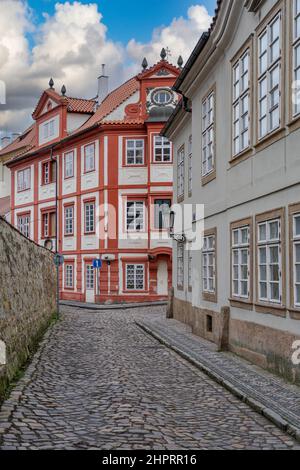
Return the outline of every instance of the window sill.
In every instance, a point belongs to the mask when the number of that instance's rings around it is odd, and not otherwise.
[[[238,298],[230,297],[232,298],[229,298],[230,305],[233,307],[240,308],[246,310],[253,310],[253,303],[252,301],[241,298],[236,297]]]
[[[123,168],[146,168],[147,166],[147,164],[145,163],[143,164],[123,164]]]
[[[205,176],[202,176],[202,181],[201,179],[202,186],[205,186],[211,182],[215,179],[216,179],[216,170],[215,168],[212,172]]]
[[[74,237],[74,233],[70,234],[64,234],[64,238],[69,238]]]
[[[23,193],[31,190],[31,188],[27,188],[23,190],[17,190],[17,194]]]
[[[67,176],[64,177],[64,181],[69,180],[74,178],[74,175],[70,176],[65,177]]]
[[[92,174],[90,173],[95,173],[96,171],[96,169],[92,169],[94,170],[84,171],[83,175]]]
[[[279,316],[285,318],[286,318],[287,307],[283,306],[274,304],[258,302],[256,303],[255,304],[255,309],[257,313],[269,314]]]
[[[248,148],[241,152],[237,155],[235,156],[229,161],[230,167],[229,169],[248,159],[249,158],[253,155],[253,149],[248,147]]]
[[[280,127],[280,128],[268,134],[257,142],[254,147],[256,151],[260,151],[270,146],[275,143],[279,140],[284,136],[286,131],[284,127]]]
[[[177,203],[182,203],[184,201],[185,197],[184,195],[181,196],[177,198]]]
[[[173,165],[173,161],[168,161],[160,162],[152,161],[152,164],[157,165]]]
[[[208,302],[217,303],[217,295],[216,293],[202,292],[202,298],[203,300]]]
[[[288,123],[288,127],[291,133],[299,129],[300,127],[300,114],[290,119],[292,120]]]
[[[87,236],[96,235],[96,234],[95,230],[94,232],[84,232],[84,236]]]
[[[183,292],[184,290],[184,289],[183,285],[177,285],[177,290]]]
[[[300,308],[296,309],[298,308],[292,307],[294,308],[289,308],[288,311],[290,315],[291,319],[298,320],[300,320]]]

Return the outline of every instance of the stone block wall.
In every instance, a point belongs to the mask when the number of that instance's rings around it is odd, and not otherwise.
[[[0,339],[6,344],[6,365],[0,365],[0,400],[3,395],[7,385],[21,366],[28,358],[31,350],[40,338],[54,316],[56,309],[56,272],[53,260],[53,254],[47,250],[28,240],[2,218],[0,216]]]

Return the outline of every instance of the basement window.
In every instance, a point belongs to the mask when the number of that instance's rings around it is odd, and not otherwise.
[[[211,315],[207,315],[206,318],[206,328],[207,332],[212,333],[213,331],[213,319]]]

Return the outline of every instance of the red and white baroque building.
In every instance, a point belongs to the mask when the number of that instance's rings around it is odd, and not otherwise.
[[[173,187],[173,153],[171,144],[159,135],[163,126],[178,102],[178,96],[171,89],[181,70],[170,64],[162,54],[162,60],[149,69],[145,60],[141,73],[128,81],[102,99],[86,100],[68,97],[64,86],[60,95],[55,90],[51,79],[49,88],[42,95],[33,114],[34,124],[18,139],[27,138],[30,131],[32,144],[29,149],[10,160],[7,164],[11,171],[11,221],[25,235],[42,245],[52,242],[55,250],[56,242],[56,200],[58,207],[58,252],[64,255],[64,263],[60,270],[61,299],[94,302],[128,302],[166,299],[172,280],[172,248],[165,225],[164,210],[172,205]],[[99,96],[107,86],[107,78],[104,73],[99,79]],[[103,259],[103,265],[100,271],[93,269],[92,263],[94,259]],[[56,184],[56,161],[58,175]]]

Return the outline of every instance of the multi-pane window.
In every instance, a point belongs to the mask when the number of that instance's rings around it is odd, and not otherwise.
[[[293,113],[294,117],[300,113],[300,100],[299,96],[300,82],[300,0],[293,0],[293,79],[296,83],[296,94],[295,99],[293,105],[294,106]]]
[[[140,291],[144,291],[145,289],[145,268],[144,264],[127,264],[126,267],[126,290]]]
[[[244,227],[238,228],[232,230],[232,297],[238,297],[248,299],[250,296],[250,229],[248,225]]]
[[[87,264],[86,267],[86,289],[90,290],[94,290],[95,282],[94,269],[92,265]]]
[[[85,232],[86,234],[95,232],[95,203],[93,202],[87,202],[84,204],[85,224]]]
[[[249,136],[249,114],[250,92],[250,51],[248,48],[235,64],[233,68],[233,153],[235,157],[237,155],[248,147],[250,143]]]
[[[18,192],[23,191],[30,189],[31,185],[31,168],[26,168],[26,169],[18,171],[17,176],[17,186]]]
[[[144,231],[145,225],[145,206],[143,201],[127,201],[126,206],[126,227],[128,232],[139,232]]]
[[[17,225],[18,229],[22,234],[28,238],[30,237],[30,214],[24,214],[17,217]]]
[[[258,97],[259,101],[258,116],[259,122],[258,131],[258,135],[260,139],[276,129],[280,126],[281,113],[280,108],[281,82],[281,44],[282,40],[281,27],[281,13],[279,13],[267,26],[258,38],[258,51],[259,49],[258,64],[259,77],[258,84]]]
[[[74,233],[74,206],[66,206],[65,209],[65,235],[73,235]]]
[[[216,290],[215,270],[216,262],[215,257],[216,253],[215,248],[215,235],[207,235],[209,236],[204,236],[202,253],[203,285],[203,292],[206,293],[214,294]]]
[[[67,153],[66,153],[64,158],[65,162],[65,178],[70,178],[74,176],[74,154],[73,152],[69,152]]]
[[[74,265],[72,264],[66,264],[65,267],[65,287],[71,289],[74,287]]]
[[[85,172],[91,172],[95,170],[95,145],[93,144],[91,144],[84,147],[84,156],[85,168]]]
[[[48,138],[53,136],[54,134],[54,120],[52,120],[44,124],[43,131],[44,129],[44,139],[48,139]]]
[[[280,219],[273,219],[275,220],[266,221],[258,224],[258,276],[258,296],[260,301],[269,302],[280,304],[282,297],[282,285],[281,262],[281,223]]]
[[[47,212],[43,212],[42,215],[42,238],[52,238],[56,236],[56,212],[54,211],[51,211]]]
[[[56,178],[56,161],[48,161],[42,164],[42,184],[46,185],[51,183],[55,182]]]
[[[171,143],[167,138],[159,136],[154,136],[154,161],[159,163],[166,162],[171,162],[172,156],[171,158],[172,147]]]
[[[177,281],[178,287],[183,288],[184,284],[184,245],[181,243],[179,243],[177,247]]]
[[[294,271],[294,306],[300,309],[300,214],[296,214],[293,218],[293,251],[294,257],[293,255],[294,265],[293,267]]]
[[[211,92],[203,101],[202,106],[202,176],[206,176],[211,173],[214,169],[214,159],[215,137],[215,129],[214,127],[215,113],[214,109],[215,105],[215,93]]]
[[[185,154],[185,149],[183,145],[178,151],[177,156],[177,193],[178,197],[183,197],[184,195],[185,175],[185,168],[184,164]]]
[[[155,229],[163,230],[168,228],[168,221],[170,213],[171,203],[171,199],[156,199],[154,203],[154,225]]]
[[[129,165],[144,165],[144,140],[142,139],[127,139],[126,142],[126,164]]]
[[[193,177],[192,172],[192,135],[190,135],[188,145],[188,190],[190,195],[192,192],[192,181]]]
[[[193,283],[192,274],[192,244],[190,243],[188,251],[188,287],[191,291]]]

